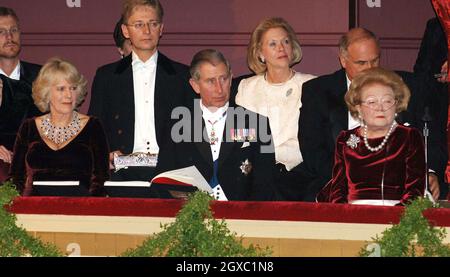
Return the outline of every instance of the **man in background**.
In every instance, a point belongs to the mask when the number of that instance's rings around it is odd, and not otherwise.
[[[379,66],[381,52],[377,37],[369,30],[362,28],[354,28],[341,37],[339,44],[339,58],[342,68],[334,73],[318,77],[303,84],[302,101],[299,123],[299,138],[301,150],[306,164],[313,173],[322,179],[323,186],[331,179],[336,139],[342,130],[348,130],[358,127],[359,123],[350,116],[344,98],[352,80],[356,75],[366,69]],[[411,97],[407,111],[400,113],[396,122],[422,130],[424,109],[427,105],[433,111],[432,102],[425,96],[424,82],[419,80],[411,72],[396,71],[408,86],[411,92]],[[443,172],[446,160],[445,151],[437,137],[440,132],[436,127],[430,130],[429,151],[429,167],[432,171],[429,175],[429,183],[434,198],[439,197],[439,179],[443,179]]]
[[[13,9],[6,7],[0,7],[0,182],[5,179],[12,155],[12,151],[17,131],[23,120],[27,117],[38,115],[39,111],[34,105],[31,95],[31,86],[39,71],[42,66],[22,61],[21,62],[19,55],[21,51],[21,32],[18,17]]]
[[[193,93],[189,86],[189,72],[187,66],[171,60],[158,50],[158,43],[163,31],[163,8],[158,0],[128,0],[124,2],[122,17],[124,22],[121,26],[124,37],[130,40],[133,53],[114,63],[102,66],[97,70],[92,87],[92,95],[88,114],[99,117],[104,126],[110,148],[110,161],[112,166],[115,156],[142,153],[149,154],[156,162],[160,145],[169,138],[171,125],[171,112],[174,107],[185,105],[187,96]],[[155,167],[144,167],[134,166],[111,173],[111,181],[149,181],[155,176]]]
[[[189,83],[200,97],[190,108],[189,119],[181,118],[186,121],[181,133],[188,134],[186,140],[176,141],[174,136],[161,147],[157,170],[161,172],[188,167],[195,166],[209,184],[213,192],[213,197],[218,200],[277,200],[278,196],[274,184],[273,175],[275,167],[275,157],[268,119],[234,104],[230,99],[230,91],[232,76],[230,65],[221,52],[214,49],[204,49],[195,54],[192,60],[190,70],[191,78]],[[200,135],[198,140],[195,139],[196,134]]]

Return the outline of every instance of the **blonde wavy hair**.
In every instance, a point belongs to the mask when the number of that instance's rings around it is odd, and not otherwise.
[[[76,108],[78,108],[83,102],[87,94],[87,87],[86,89],[87,82],[83,75],[82,76],[73,64],[58,57],[53,57],[48,60],[41,69],[36,79],[33,83],[32,90],[32,97],[35,104],[41,112],[46,112],[50,111],[50,95],[51,89],[59,80],[65,80],[72,85],[76,86]]]
[[[407,108],[410,97],[410,90],[399,75],[392,71],[378,67],[367,69],[358,74],[352,81],[349,89],[345,95],[345,101],[352,117],[358,119],[359,114],[356,108],[356,106],[361,104],[361,97],[363,89],[368,86],[374,84],[380,84],[389,87],[393,90],[394,97],[397,101],[396,106],[396,113],[398,113],[406,110]]]
[[[292,43],[293,53],[293,58],[289,66],[291,66],[299,62],[302,58],[302,51],[299,42],[295,33],[293,29],[286,20],[280,17],[272,17],[263,20],[259,23],[252,33],[250,42],[247,49],[247,62],[249,67],[254,73],[259,74],[266,72],[267,68],[266,64],[260,60],[259,54],[260,55],[262,39],[263,35],[270,29],[277,28],[282,28],[287,32],[289,39]]]

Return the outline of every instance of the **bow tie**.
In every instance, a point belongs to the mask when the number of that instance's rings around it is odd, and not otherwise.
[[[136,70],[151,70],[149,71],[154,72],[156,69],[156,63],[151,62],[149,63],[145,63],[141,61],[138,60],[133,62],[133,69]]]

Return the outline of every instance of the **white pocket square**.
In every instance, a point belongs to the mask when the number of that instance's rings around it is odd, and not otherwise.
[[[245,148],[251,145],[250,144],[248,141],[246,141],[242,144],[241,148]]]

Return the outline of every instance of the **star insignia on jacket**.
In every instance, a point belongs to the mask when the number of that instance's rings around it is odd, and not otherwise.
[[[354,134],[351,134],[349,139],[348,139],[346,143],[350,148],[355,149],[360,141],[361,141],[359,137]]]
[[[250,173],[252,169],[252,165],[250,161],[247,159],[244,161],[243,161],[240,167],[242,173],[246,176]]]

